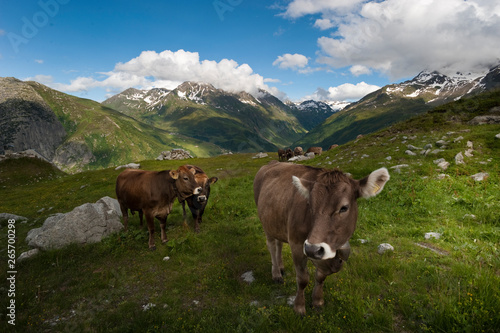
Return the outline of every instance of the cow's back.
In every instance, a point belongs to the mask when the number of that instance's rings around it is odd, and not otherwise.
[[[254,197],[258,212],[259,218],[267,235],[285,242],[289,242],[289,235],[288,231],[289,227],[301,222],[307,223],[306,219],[307,211],[307,202],[303,196],[299,194],[292,182],[292,176],[309,178],[309,173],[314,172],[309,168],[304,166],[287,163],[281,163],[273,161],[259,170],[254,180]],[[298,233],[294,235],[300,238],[302,233]]]

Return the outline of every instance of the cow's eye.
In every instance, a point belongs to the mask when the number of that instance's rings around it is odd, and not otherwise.
[[[184,177],[184,180],[187,181],[190,179],[188,177]]]
[[[339,209],[339,213],[343,213],[348,211],[349,207],[347,204],[346,206],[342,206],[340,210]]]

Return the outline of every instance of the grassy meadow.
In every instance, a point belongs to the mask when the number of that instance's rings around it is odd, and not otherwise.
[[[168,243],[150,252],[147,245],[147,228],[140,228],[137,214],[131,218],[128,231],[112,235],[99,243],[44,252],[33,258],[16,264],[16,326],[9,325],[5,316],[8,299],[6,279],[7,245],[7,222],[0,225],[1,288],[0,332],[305,332],[497,332],[500,325],[500,260],[499,251],[500,229],[500,140],[494,138],[500,131],[499,125],[468,126],[459,107],[449,113],[438,112],[406,122],[338,147],[304,163],[309,165],[330,168],[338,167],[359,179],[383,165],[389,169],[391,178],[380,195],[368,200],[360,199],[358,225],[351,240],[352,254],[341,271],[327,278],[325,285],[325,307],[319,310],[311,308],[312,264],[310,285],[306,290],[306,317],[296,316],[287,300],[296,293],[295,274],[288,245],[284,245],[285,281],[281,286],[271,280],[271,262],[253,200],[252,182],[257,169],[278,156],[272,152],[267,158],[253,159],[253,154],[238,154],[185,161],[199,166],[210,176],[217,176],[199,234],[194,234],[191,216],[183,224],[181,207],[177,202],[168,220]],[[24,240],[29,229],[41,226],[46,217],[57,212],[67,212],[86,202],[94,202],[104,196],[114,197],[114,183],[119,172],[112,168],[67,175],[34,160],[11,160],[0,163],[0,211],[28,217],[28,223],[16,223],[16,255],[29,249]],[[405,153],[408,143],[419,148],[444,138],[449,143],[444,151],[436,154],[410,156]],[[175,169],[182,161],[141,161],[141,168],[149,170]],[[465,157],[465,164],[455,165],[454,155],[465,151],[467,140],[473,143],[473,157]],[[395,251],[379,255],[377,245],[390,242]],[[433,161],[444,157],[451,165],[443,172]],[[489,178],[475,182],[470,175],[487,171]],[[246,283],[241,276],[251,270],[255,282]],[[424,239],[426,232],[441,233],[440,239]],[[156,236],[159,244],[159,225],[157,221]]]

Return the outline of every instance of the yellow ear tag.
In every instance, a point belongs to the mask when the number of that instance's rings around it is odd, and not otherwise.
[[[378,184],[374,183],[373,186],[374,184],[374,188],[373,193],[376,194],[380,189],[381,188]]]

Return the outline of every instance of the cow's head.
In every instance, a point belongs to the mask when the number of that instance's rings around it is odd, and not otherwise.
[[[199,206],[198,209],[202,207],[207,201],[209,197],[210,193],[210,187],[213,183],[217,182],[218,178],[217,177],[213,177],[209,178],[208,177],[205,173],[196,173],[195,176],[196,181],[198,185],[201,189],[200,193],[194,197],[195,201],[194,199],[195,204]]]
[[[314,182],[293,176],[292,180],[299,193],[307,199],[311,216],[311,224],[309,234],[303,245],[304,254],[312,259],[318,260],[333,259],[338,253],[341,258],[349,254],[349,239],[355,230],[358,212],[357,201],[359,197],[368,198],[379,194],[390,177],[386,167],[374,171],[368,176],[360,180],[354,180],[338,170],[323,172]]]
[[[186,198],[192,195],[198,195],[202,190],[196,181],[195,176],[195,169],[189,169],[185,166],[181,166],[176,170],[170,170],[169,173],[172,179],[174,179],[176,188],[179,196],[183,198]]]

